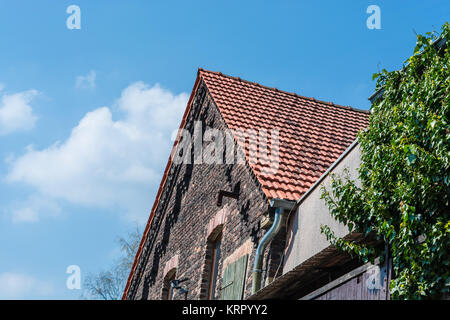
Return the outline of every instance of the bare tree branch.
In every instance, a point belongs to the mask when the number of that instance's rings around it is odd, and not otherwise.
[[[134,229],[127,233],[126,237],[120,237],[118,240],[122,254],[108,270],[99,272],[98,274],[89,274],[84,281],[84,291],[82,298],[90,299],[111,300],[118,300],[121,298],[126,282],[129,273],[133,263],[135,255],[141,239],[142,233],[141,229],[136,225]]]

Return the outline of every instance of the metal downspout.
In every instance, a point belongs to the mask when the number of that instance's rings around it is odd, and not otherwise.
[[[269,242],[274,238],[281,228],[282,223],[282,219],[283,207],[276,207],[274,221],[270,229],[267,231],[258,245],[255,256],[254,266],[253,273],[252,294],[254,294],[261,289],[262,268],[262,264],[264,252]]]

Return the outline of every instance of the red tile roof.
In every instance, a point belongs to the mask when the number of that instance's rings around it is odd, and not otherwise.
[[[263,166],[260,162],[250,165],[262,186],[264,192],[268,198],[280,198],[290,200],[298,200],[355,139],[358,131],[368,125],[368,112],[300,96],[294,93],[290,93],[219,73],[200,69],[199,72],[229,128],[233,130],[244,129],[265,129],[269,131],[275,128],[279,130],[279,167],[275,174],[265,175],[261,173]],[[249,162],[249,153],[246,149],[246,157]],[[245,147],[240,142],[241,148]]]
[[[289,93],[238,78],[224,75],[219,72],[208,71],[200,68],[181,123],[180,128],[184,128],[195,93],[201,80],[204,81],[213,99],[220,111],[227,125],[231,130],[244,129],[265,129],[270,130],[276,128],[280,131],[279,136],[279,168],[275,175],[263,175],[261,163],[250,164],[268,199],[279,198],[290,200],[298,200],[354,140],[357,132],[368,124],[368,111],[359,110]],[[122,299],[126,299],[139,260],[169,172],[172,162],[170,156],[159,188],[124,291]],[[175,144],[171,154],[176,150]],[[246,152],[247,161],[250,155]]]

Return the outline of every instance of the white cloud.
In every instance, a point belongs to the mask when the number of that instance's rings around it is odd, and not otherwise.
[[[11,218],[14,223],[31,223],[38,222],[42,217],[55,216],[60,215],[61,209],[57,202],[47,197],[43,197],[37,194],[33,194],[26,199],[18,204],[12,205],[7,212],[11,213]]]
[[[52,285],[48,282],[40,280],[25,274],[9,272],[0,273],[0,299],[25,299],[36,296],[43,297],[48,296],[53,293],[54,289]]]
[[[94,70],[90,70],[88,74],[84,76],[77,76],[76,79],[76,85],[75,83],[76,88],[88,89],[92,89],[95,88],[96,84],[95,82],[96,80],[96,73]]]
[[[1,97],[0,106],[0,136],[19,131],[26,131],[33,128],[37,119],[33,112],[32,108],[30,104],[32,101],[39,93],[35,90],[29,90],[9,95],[4,93]]]
[[[69,138],[63,142],[56,142],[43,150],[35,150],[31,147],[20,157],[11,161],[10,168],[6,180],[10,182],[20,182],[33,187],[44,197],[51,199],[62,199],[75,204],[103,208],[119,208],[127,212],[129,218],[141,221],[147,217],[153,199],[149,196],[159,184],[160,174],[168,158],[172,143],[170,139],[172,131],[177,128],[187,103],[188,95],[184,93],[175,95],[157,85],[150,87],[140,81],[126,88],[115,104],[123,118],[115,121],[109,107],[101,107],[86,114],[72,131]],[[33,211],[16,212],[17,221],[38,219]]]
[[[24,207],[18,209],[13,212],[13,216],[12,218],[14,223],[25,222],[37,222],[39,219],[38,212],[36,209],[28,207]]]

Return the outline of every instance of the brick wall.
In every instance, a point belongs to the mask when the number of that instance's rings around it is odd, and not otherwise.
[[[252,269],[256,247],[263,233],[259,225],[261,214],[267,211],[268,203],[256,179],[247,164],[218,165],[196,164],[179,164],[172,167],[153,221],[140,263],[142,271],[135,274],[127,299],[162,299],[165,273],[176,267],[176,279],[189,278],[183,285],[189,290],[187,299],[204,299],[208,284],[204,279],[209,270],[205,270],[205,262],[211,258],[208,254],[208,238],[219,226],[222,233],[221,254],[216,288],[221,288],[221,276],[224,269],[224,262],[241,253],[249,253],[248,268],[245,286],[245,297],[251,293]],[[186,124],[186,129],[193,131],[193,124],[196,119],[202,121],[203,129],[207,126],[225,130],[226,126],[218,110],[203,83],[200,82]],[[224,197],[222,207],[216,205],[218,190],[239,191],[239,199],[235,199]],[[175,294],[174,299],[184,299],[183,295]],[[216,296],[220,297],[220,289],[216,289]]]

